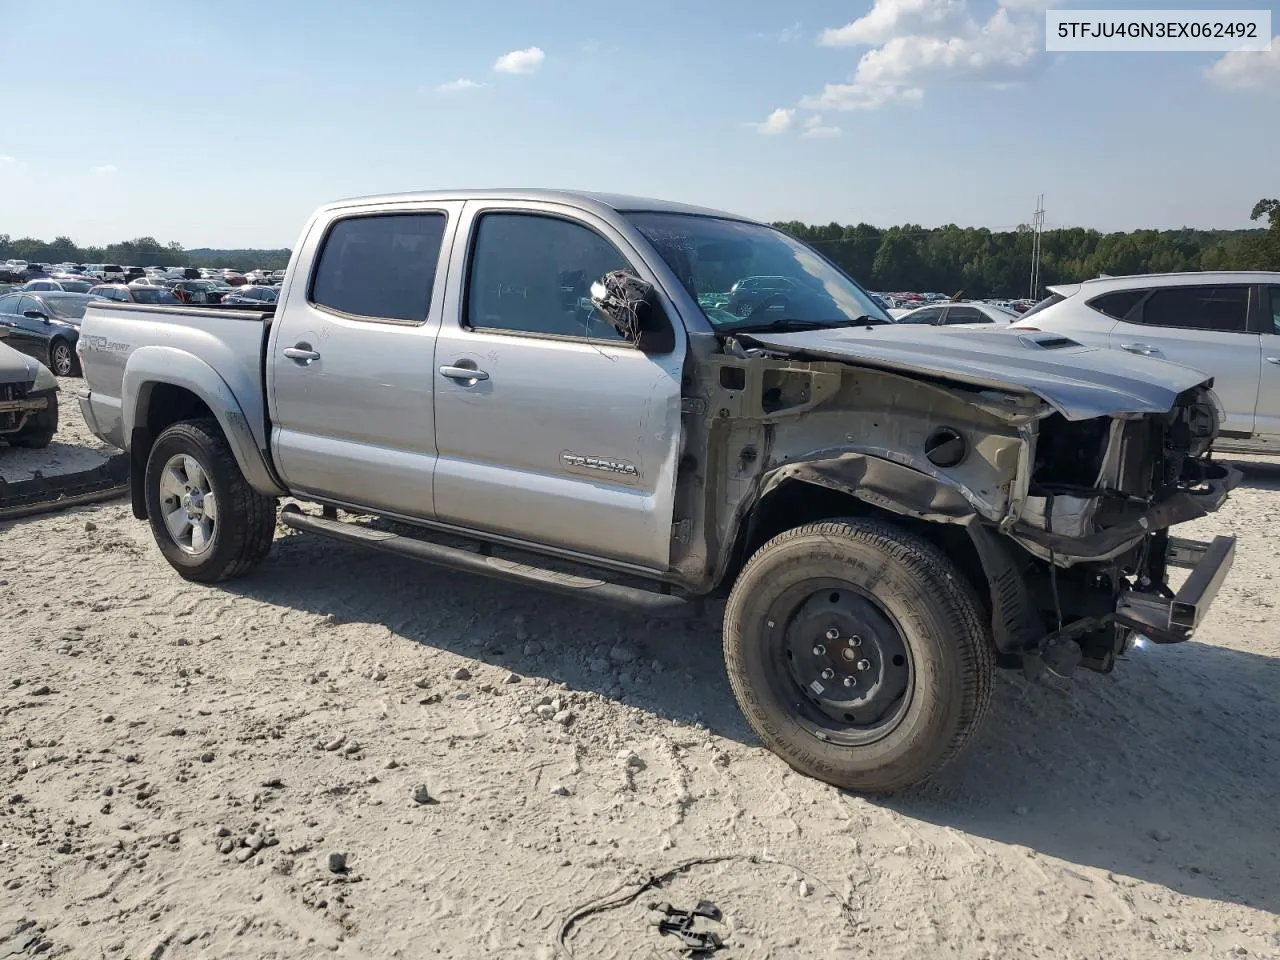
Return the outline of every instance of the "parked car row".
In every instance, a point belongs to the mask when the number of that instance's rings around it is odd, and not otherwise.
[[[284,270],[272,271],[256,269],[243,274],[229,268],[153,267],[124,266],[117,264],[79,264],[71,263],[45,264],[16,259],[11,259],[0,263],[0,282],[25,283],[34,280],[73,281],[93,283],[126,283],[141,279],[156,280],[218,280],[231,286],[250,285],[277,285],[283,280]]]

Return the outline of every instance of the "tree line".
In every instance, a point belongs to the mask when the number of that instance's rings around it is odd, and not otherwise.
[[[910,224],[883,229],[866,223],[849,226],[833,223],[821,227],[791,220],[774,226],[810,244],[872,290],[938,292],[974,298],[1028,296],[1031,272],[1032,232],[1028,226],[1003,232],[949,225],[932,229]],[[1089,279],[1101,274],[1116,275],[1208,270],[1280,270],[1280,201],[1272,199],[1256,203],[1251,218],[1256,221],[1268,220],[1269,228],[1248,230],[1143,230],[1107,233],[1081,228],[1045,230],[1041,234],[1040,283],[1033,296],[1041,297],[1045,285]]]
[[[927,229],[913,224],[884,228],[867,224],[818,226],[790,220],[774,226],[814,246],[869,288],[888,291],[932,291],[974,298],[1028,296],[1033,236],[1029,226],[1002,232],[951,225]],[[1265,230],[1143,230],[1107,233],[1081,228],[1046,230],[1041,234],[1040,295],[1047,284],[1085,280],[1103,274],[1117,275],[1158,272],[1243,269],[1280,271],[1280,199],[1262,199],[1254,206],[1251,219],[1269,224]],[[80,247],[64,235],[49,242],[0,234],[0,260],[17,258],[35,262],[113,263],[142,266],[180,266],[285,269],[290,255],[289,249],[191,249],[145,237],[101,247]]]
[[[285,269],[291,253],[288,249],[243,249],[223,250],[208,248],[186,250],[181,244],[174,242],[163,244],[151,237],[143,237],[104,246],[78,246],[70,237],[60,236],[49,242],[27,237],[15,239],[0,232],[0,260],[19,259],[43,264],[62,263],[113,263],[131,266],[161,266],[228,267],[241,271],[258,268],[270,270]]]

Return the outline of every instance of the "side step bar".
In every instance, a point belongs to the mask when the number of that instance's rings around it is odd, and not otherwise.
[[[318,534],[348,543],[405,557],[437,566],[461,570],[505,581],[519,583],[659,618],[684,618],[701,615],[702,604],[684,597],[541,568],[476,551],[459,548],[305,513],[294,503],[283,506],[280,515],[281,522],[294,529]]]

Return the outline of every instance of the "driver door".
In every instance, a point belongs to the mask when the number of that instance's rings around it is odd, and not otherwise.
[[[608,224],[584,212],[542,202],[482,203],[469,202],[460,229],[468,244],[465,269],[451,276],[433,364],[436,442],[435,506],[442,522],[664,571],[669,564],[677,462],[679,453],[684,330],[677,324],[670,352],[650,354],[625,341],[590,307],[589,285],[610,270],[625,269],[654,282],[636,254]]]

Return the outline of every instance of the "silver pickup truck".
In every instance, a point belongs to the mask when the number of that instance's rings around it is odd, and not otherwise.
[[[1136,638],[1175,643],[1191,636],[1231,565],[1235,541],[1196,542],[1170,537],[1170,527],[1219,508],[1238,475],[1211,458],[1221,410],[1204,376],[1175,364],[1082,346],[1059,334],[961,331],[893,325],[865,290],[813,250],[764,224],[701,208],[620,196],[544,191],[476,191],[357,199],[320,208],[303,230],[274,310],[92,304],[78,343],[87,385],[79,401],[93,432],[130,453],[134,515],[149,520],[160,551],[184,578],[213,583],[248,572],[269,554],[281,496],[283,524],[385,552],[667,617],[699,612],[703,598],[727,597],[722,639],[733,691],[760,738],[797,770],[847,788],[889,792],[927,778],[958,752],[985,714],[997,665],[1066,675],[1079,664],[1106,672]],[[1166,584],[1169,567],[1191,568],[1177,591]]]

